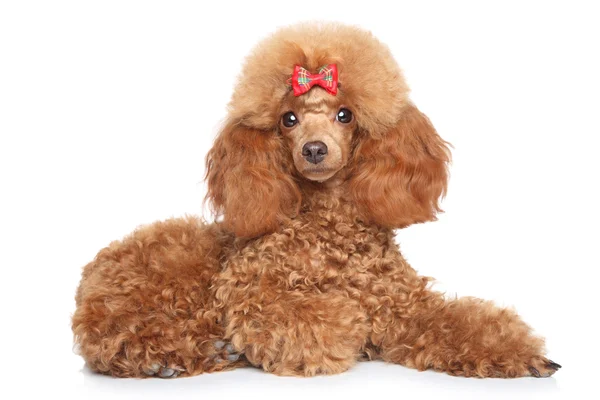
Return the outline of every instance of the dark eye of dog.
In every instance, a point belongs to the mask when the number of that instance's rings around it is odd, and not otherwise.
[[[336,118],[339,122],[344,123],[350,123],[352,120],[353,115],[351,111],[345,108],[343,108],[339,110],[337,115]]]
[[[284,126],[290,128],[297,124],[298,120],[296,116],[293,112],[288,112],[284,114],[282,118],[282,122]]]

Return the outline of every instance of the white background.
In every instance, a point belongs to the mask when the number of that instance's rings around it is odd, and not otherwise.
[[[599,169],[598,165],[600,76],[598,12],[591,2],[406,2],[351,1],[209,2],[104,1],[93,2],[7,1],[0,2],[0,168],[1,339],[0,390],[3,398],[197,398],[320,398],[589,398],[598,393],[598,313]],[[306,379],[280,378],[252,369],[174,380],[120,380],[91,374],[73,352],[70,319],[81,268],[99,249],[142,224],[169,217],[202,213],[204,158],[221,121],[244,56],[258,40],[282,25],[317,18],[357,24],[371,30],[390,47],[406,74],[416,104],[429,116],[442,136],[454,145],[451,183],[440,221],[407,228],[397,235],[405,255],[416,269],[439,280],[438,288],[451,294],[479,296],[516,307],[525,320],[547,338],[549,357],[564,367],[551,379],[483,380],[457,378],[380,363],[362,363],[343,375]]]

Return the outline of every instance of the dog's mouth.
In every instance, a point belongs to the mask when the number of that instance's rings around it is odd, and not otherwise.
[[[333,168],[319,167],[313,167],[311,168],[307,168],[302,171],[304,175],[304,173],[309,173],[318,174],[325,173],[329,173],[333,171],[334,171],[338,170]]]
[[[314,181],[321,182],[325,181],[330,178],[338,172],[340,168],[334,168],[322,166],[316,166],[314,167],[306,168],[301,171],[301,174],[307,179]]]

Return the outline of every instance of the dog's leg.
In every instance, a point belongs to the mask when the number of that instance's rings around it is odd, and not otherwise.
[[[209,289],[214,275],[220,268],[219,260],[230,239],[216,227],[204,225],[196,220],[175,219],[144,227],[122,241],[115,242],[101,252],[84,270],[82,280],[76,296],[77,308],[73,317],[73,329],[79,351],[92,370],[121,377],[143,377],[152,376],[166,378],[227,369],[244,364],[244,360],[233,353],[231,346],[222,342],[224,330],[220,323],[220,314],[212,309],[212,295]]]
[[[473,298],[463,298],[452,300],[445,300],[440,294],[423,290],[408,303],[397,304],[394,317],[390,322],[384,334],[377,339],[382,358],[387,361],[398,363],[421,370],[432,369],[455,375],[485,377],[500,377],[504,378],[525,376],[548,377],[558,370],[561,366],[544,357],[544,340],[532,334],[530,327],[522,321],[513,310],[500,308],[489,302]]]
[[[264,298],[270,300],[262,303],[252,301],[252,305],[244,304],[240,301],[240,307],[229,310],[227,317],[226,334],[235,348],[243,352],[248,361],[253,365],[278,375],[305,376],[312,376],[320,374],[334,374],[342,372],[354,365],[361,356],[368,334],[368,325],[366,315],[361,312],[357,302],[345,296],[332,293],[319,294],[295,293],[291,292],[287,295],[263,292]]]

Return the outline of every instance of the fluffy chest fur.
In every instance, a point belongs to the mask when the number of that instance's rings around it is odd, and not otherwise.
[[[360,288],[377,277],[377,271],[381,261],[390,256],[390,251],[396,255],[392,232],[363,222],[358,217],[353,205],[342,198],[335,198],[326,194],[315,194],[304,203],[298,216],[291,221],[279,231],[251,241],[237,241],[223,265],[223,275],[242,284],[252,284],[271,290],[282,292],[291,290],[320,291]]]

